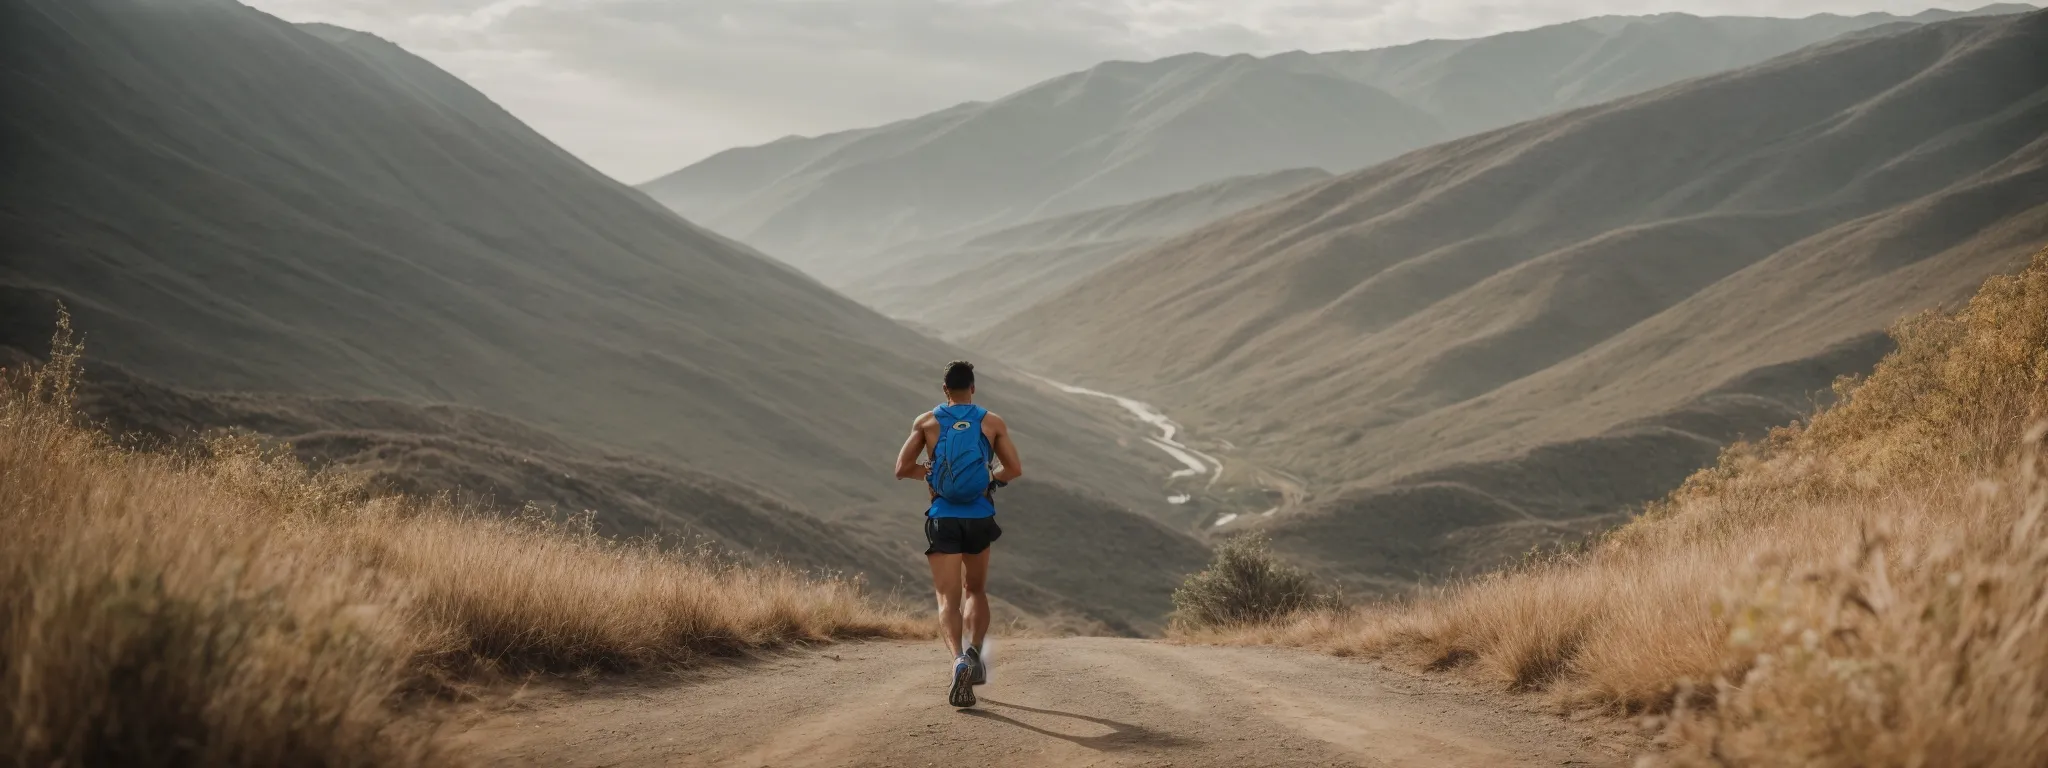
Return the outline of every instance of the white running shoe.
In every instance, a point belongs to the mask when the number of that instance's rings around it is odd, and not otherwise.
[[[976,663],[964,652],[954,663],[948,700],[949,704],[957,708],[967,708],[975,706],[976,700],[971,679]]]
[[[988,679],[987,674],[987,662],[982,656],[980,649],[970,646],[965,653],[973,665],[970,678],[970,685],[976,686],[985,685]]]

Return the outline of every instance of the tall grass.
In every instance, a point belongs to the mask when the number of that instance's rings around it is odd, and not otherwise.
[[[314,472],[252,441],[224,439],[202,448],[161,454],[130,451],[77,421],[71,400],[79,353],[64,324],[47,368],[11,375],[0,402],[0,754],[20,765],[228,766],[442,765],[462,757],[443,753],[428,718],[414,715],[418,694],[481,672],[648,668],[687,665],[711,654],[838,638],[925,635],[927,626],[865,601],[857,582],[825,580],[601,539],[584,527],[485,516],[441,500],[379,496],[348,476]]]
[[[1957,314],[1922,314],[1895,328],[1900,347],[1867,380],[1843,382],[1839,404],[1756,445],[1738,446],[1637,520],[1581,553],[1523,567],[1460,585],[1405,605],[1384,605],[1244,629],[1221,641],[1292,644],[1464,669],[1513,688],[1546,690],[1567,704],[1664,717],[1673,763],[1693,765],[1910,766],[2048,766],[2048,472],[2039,420],[2048,415],[2048,250],[2019,275],[1991,279]]]

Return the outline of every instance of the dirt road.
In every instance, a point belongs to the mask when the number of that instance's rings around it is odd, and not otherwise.
[[[844,645],[692,674],[691,679],[658,686],[599,683],[576,690],[529,690],[509,704],[470,718],[457,738],[480,751],[490,764],[596,766],[1196,766],[1439,766],[1451,768],[1626,765],[1622,743],[1495,696],[1383,669],[1376,664],[1287,650],[1195,647],[1136,640],[1072,638],[998,643],[979,708],[959,711],[944,704],[947,658],[935,644],[877,643]]]

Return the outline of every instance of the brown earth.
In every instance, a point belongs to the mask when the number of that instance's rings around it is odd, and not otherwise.
[[[1621,766],[1642,740],[1610,723],[1570,721],[1512,698],[1361,662],[1284,649],[1193,647],[1153,641],[1069,638],[998,642],[993,648],[990,684],[979,689],[980,705],[959,711],[945,704],[948,659],[937,644],[865,643],[801,652],[689,675],[677,684],[616,681],[540,685],[461,717],[453,738],[493,764],[593,766],[1042,766],[1332,766],[1506,768],[1517,766]]]

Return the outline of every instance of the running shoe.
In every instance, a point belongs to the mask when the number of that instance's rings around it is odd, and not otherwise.
[[[976,700],[971,681],[973,670],[976,664],[968,655],[963,653],[955,662],[953,667],[948,701],[951,706],[958,708],[967,708],[975,706]]]
[[[973,666],[970,678],[970,684],[974,686],[986,685],[987,681],[987,662],[983,658],[978,648],[969,647],[966,653]]]

